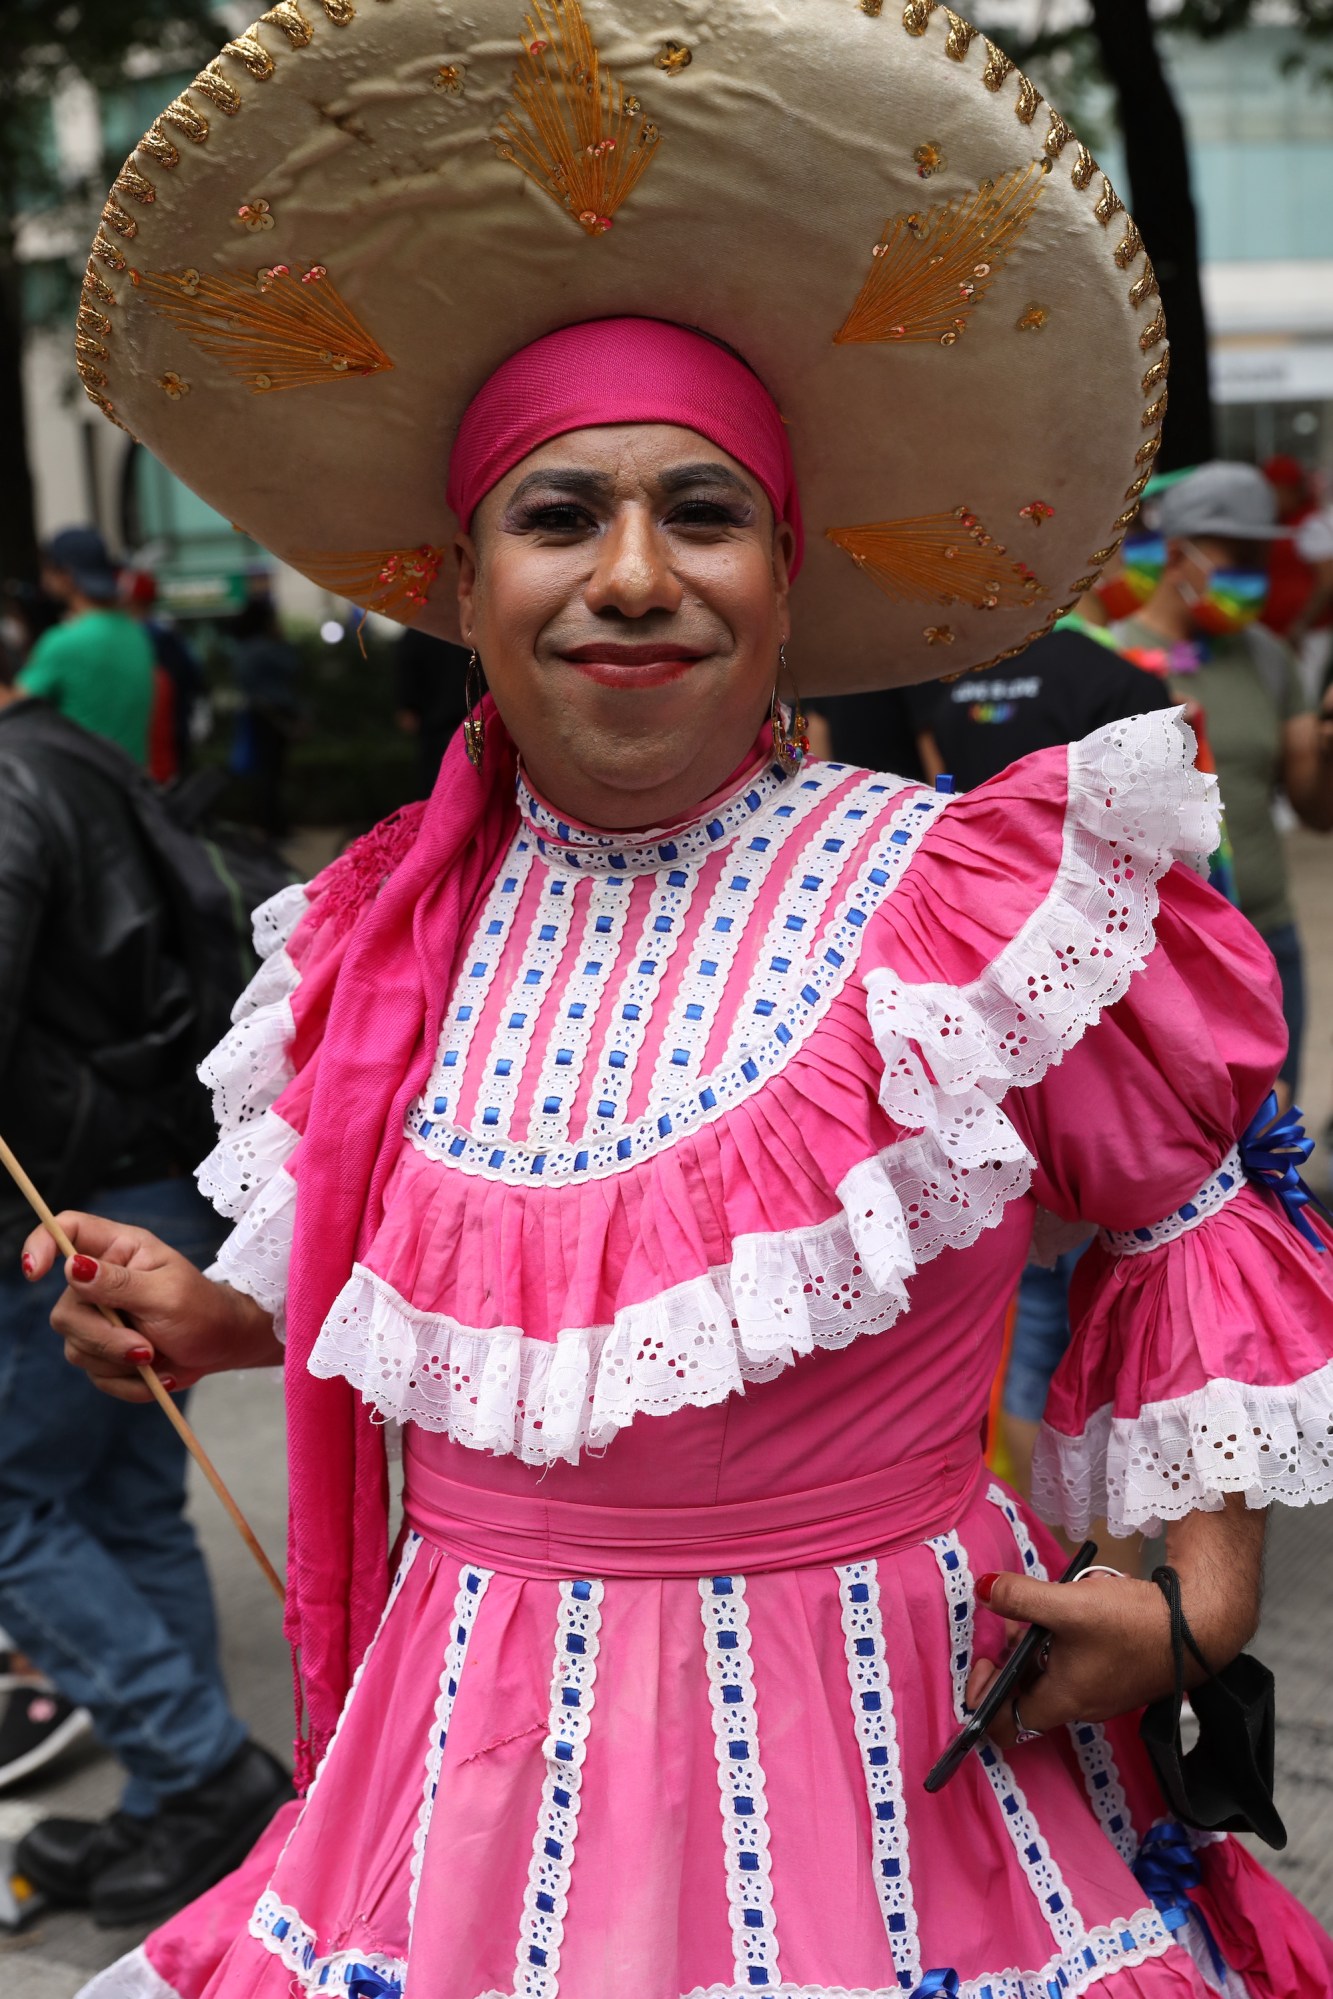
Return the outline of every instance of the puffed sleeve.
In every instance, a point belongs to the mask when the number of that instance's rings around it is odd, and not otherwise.
[[[1025,762],[957,804],[924,848],[908,895],[895,897],[864,982],[871,1026],[884,1066],[880,1104],[932,1157],[932,1198],[960,1215],[1003,1161],[1007,1196],[1024,1189],[1074,1234],[1098,1236],[1076,1272],[1072,1342],[1053,1381],[1034,1468],[1034,1503],[1075,1535],[1101,1514],[1120,1535],[1223,1504],[1227,1492],[1300,1505],[1333,1496],[1333,1262],[1304,1237],[1274,1196],[1249,1181],[1238,1143],[1267,1100],[1287,1044],[1273,959],[1255,930],[1192,870],[1215,842],[1215,796],[1192,766],[1192,744],[1179,715],[1140,717]]]
[[[1071,1301],[1072,1342],[1052,1382],[1034,1468],[1034,1502],[1076,1536],[1103,1515],[1114,1533],[1149,1532],[1191,1510],[1219,1510],[1228,1492],[1243,1493],[1251,1506],[1310,1503],[1333,1496],[1333,1258],[1318,1252],[1270,1191],[1250,1182],[1237,1143],[1265,1104],[1287,1045],[1275,967],[1258,933],[1211,891],[1177,869],[1163,883],[1156,947],[1125,995],[1043,1081],[1005,1105],[1036,1162],[1033,1184],[1039,1202],[1062,1218],[1098,1224],[1098,1237],[1079,1264]],[[1329,1233],[1307,1209],[1304,1226],[1317,1236]]]
[[[300,1151],[332,995],[357,915],[410,846],[423,808],[412,806],[372,829],[310,883],[290,885],[254,913],[254,943],[260,969],[234,1005],[232,1029],[200,1066],[200,1078],[211,1090],[219,1140],[195,1172],[200,1190],[233,1225],[208,1273],[251,1297],[273,1315],[276,1332],[282,1336],[295,1216]]]

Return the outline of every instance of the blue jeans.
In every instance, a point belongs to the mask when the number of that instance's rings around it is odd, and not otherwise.
[[[1303,953],[1298,931],[1293,923],[1262,934],[1276,962],[1281,984],[1282,1008],[1288,1032],[1288,1050],[1278,1077],[1295,1093],[1297,1089],[1306,1015],[1306,996]]]
[[[1043,1417],[1050,1381],[1070,1342],[1068,1303],[1071,1276],[1085,1246],[1060,1255],[1051,1269],[1029,1264],[1022,1274],[1013,1336],[1003,1392],[1003,1406],[1008,1415],[1036,1423]]]
[[[185,1517],[186,1452],[159,1408],[126,1404],[104,1395],[66,1361],[48,1317],[65,1284],[60,1259],[51,1277],[31,1286],[18,1274],[0,1274],[0,1624],[70,1700],[89,1709],[101,1738],[129,1772],[122,1809],[149,1817],[165,1797],[194,1787],[222,1767],[246,1739],[246,1729],[230,1710],[218,1661],[216,1624],[210,1584],[193,1528]],[[215,1253],[221,1226],[188,1178],[105,1192],[88,1201],[89,1211],[144,1227],[203,1266]]]

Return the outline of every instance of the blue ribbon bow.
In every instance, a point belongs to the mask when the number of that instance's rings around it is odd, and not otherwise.
[[[956,1995],[960,1989],[957,1971],[950,1969],[930,1969],[913,1989],[907,1999],[931,1999],[931,1995],[941,1994]]]
[[[402,1987],[399,1979],[388,1977],[368,1964],[361,1963],[348,1967],[345,1989],[349,1999],[401,1999]]]
[[[1332,1223],[1333,1215],[1301,1178],[1297,1168],[1307,1161],[1314,1149],[1314,1141],[1304,1133],[1301,1110],[1295,1106],[1280,1113],[1275,1092],[1270,1094],[1250,1122],[1238,1144],[1246,1175],[1276,1197],[1293,1226],[1316,1251],[1325,1252],[1326,1246],[1303,1211],[1310,1206]]]
[[[1163,1821],[1147,1832],[1131,1870],[1160,1913],[1169,1932],[1182,1930],[1192,1917],[1203,1934],[1218,1982],[1225,1982],[1226,1965],[1206,1917],[1186,1891],[1201,1884],[1201,1866],[1183,1828],[1177,1822]]]

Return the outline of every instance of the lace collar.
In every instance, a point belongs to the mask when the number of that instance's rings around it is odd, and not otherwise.
[[[675,862],[695,863],[733,839],[788,783],[792,774],[775,761],[759,759],[699,807],[695,815],[666,827],[637,831],[606,833],[561,816],[532,790],[520,768],[516,795],[521,818],[537,849],[549,864],[585,875],[650,873]]]

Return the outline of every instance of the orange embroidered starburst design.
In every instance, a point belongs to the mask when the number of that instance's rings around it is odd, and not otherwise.
[[[328,591],[370,610],[407,622],[424,606],[443,560],[444,549],[425,544],[413,549],[357,551],[334,554],[316,552],[296,553],[291,559],[305,574]]]
[[[1026,563],[1007,561],[1008,550],[991,536],[972,510],[962,506],[949,513],[826,530],[829,539],[846,551],[888,597],[898,602],[965,603],[981,610],[1026,605],[1049,594]]]
[[[977,191],[925,212],[900,213],[889,220],[872,252],[871,266],[852,309],[834,337],[836,344],[929,341],[952,346],[966,329],[971,314],[1025,230],[1044,189],[1041,167],[1035,162],[1017,168],[996,182],[984,182]]]
[[[568,211],[590,237],[604,234],[651,159],[661,136],[655,123],[640,116],[641,108],[604,66],[577,0],[534,0],[526,24],[513,89],[514,107],[503,116],[493,140],[501,157],[516,164],[532,182]]]
[[[279,264],[254,275],[185,273],[144,275],[142,286],[156,310],[172,321],[199,350],[217,359],[259,394],[392,369],[392,362],[342,298],[322,266],[316,265],[301,273]]]

